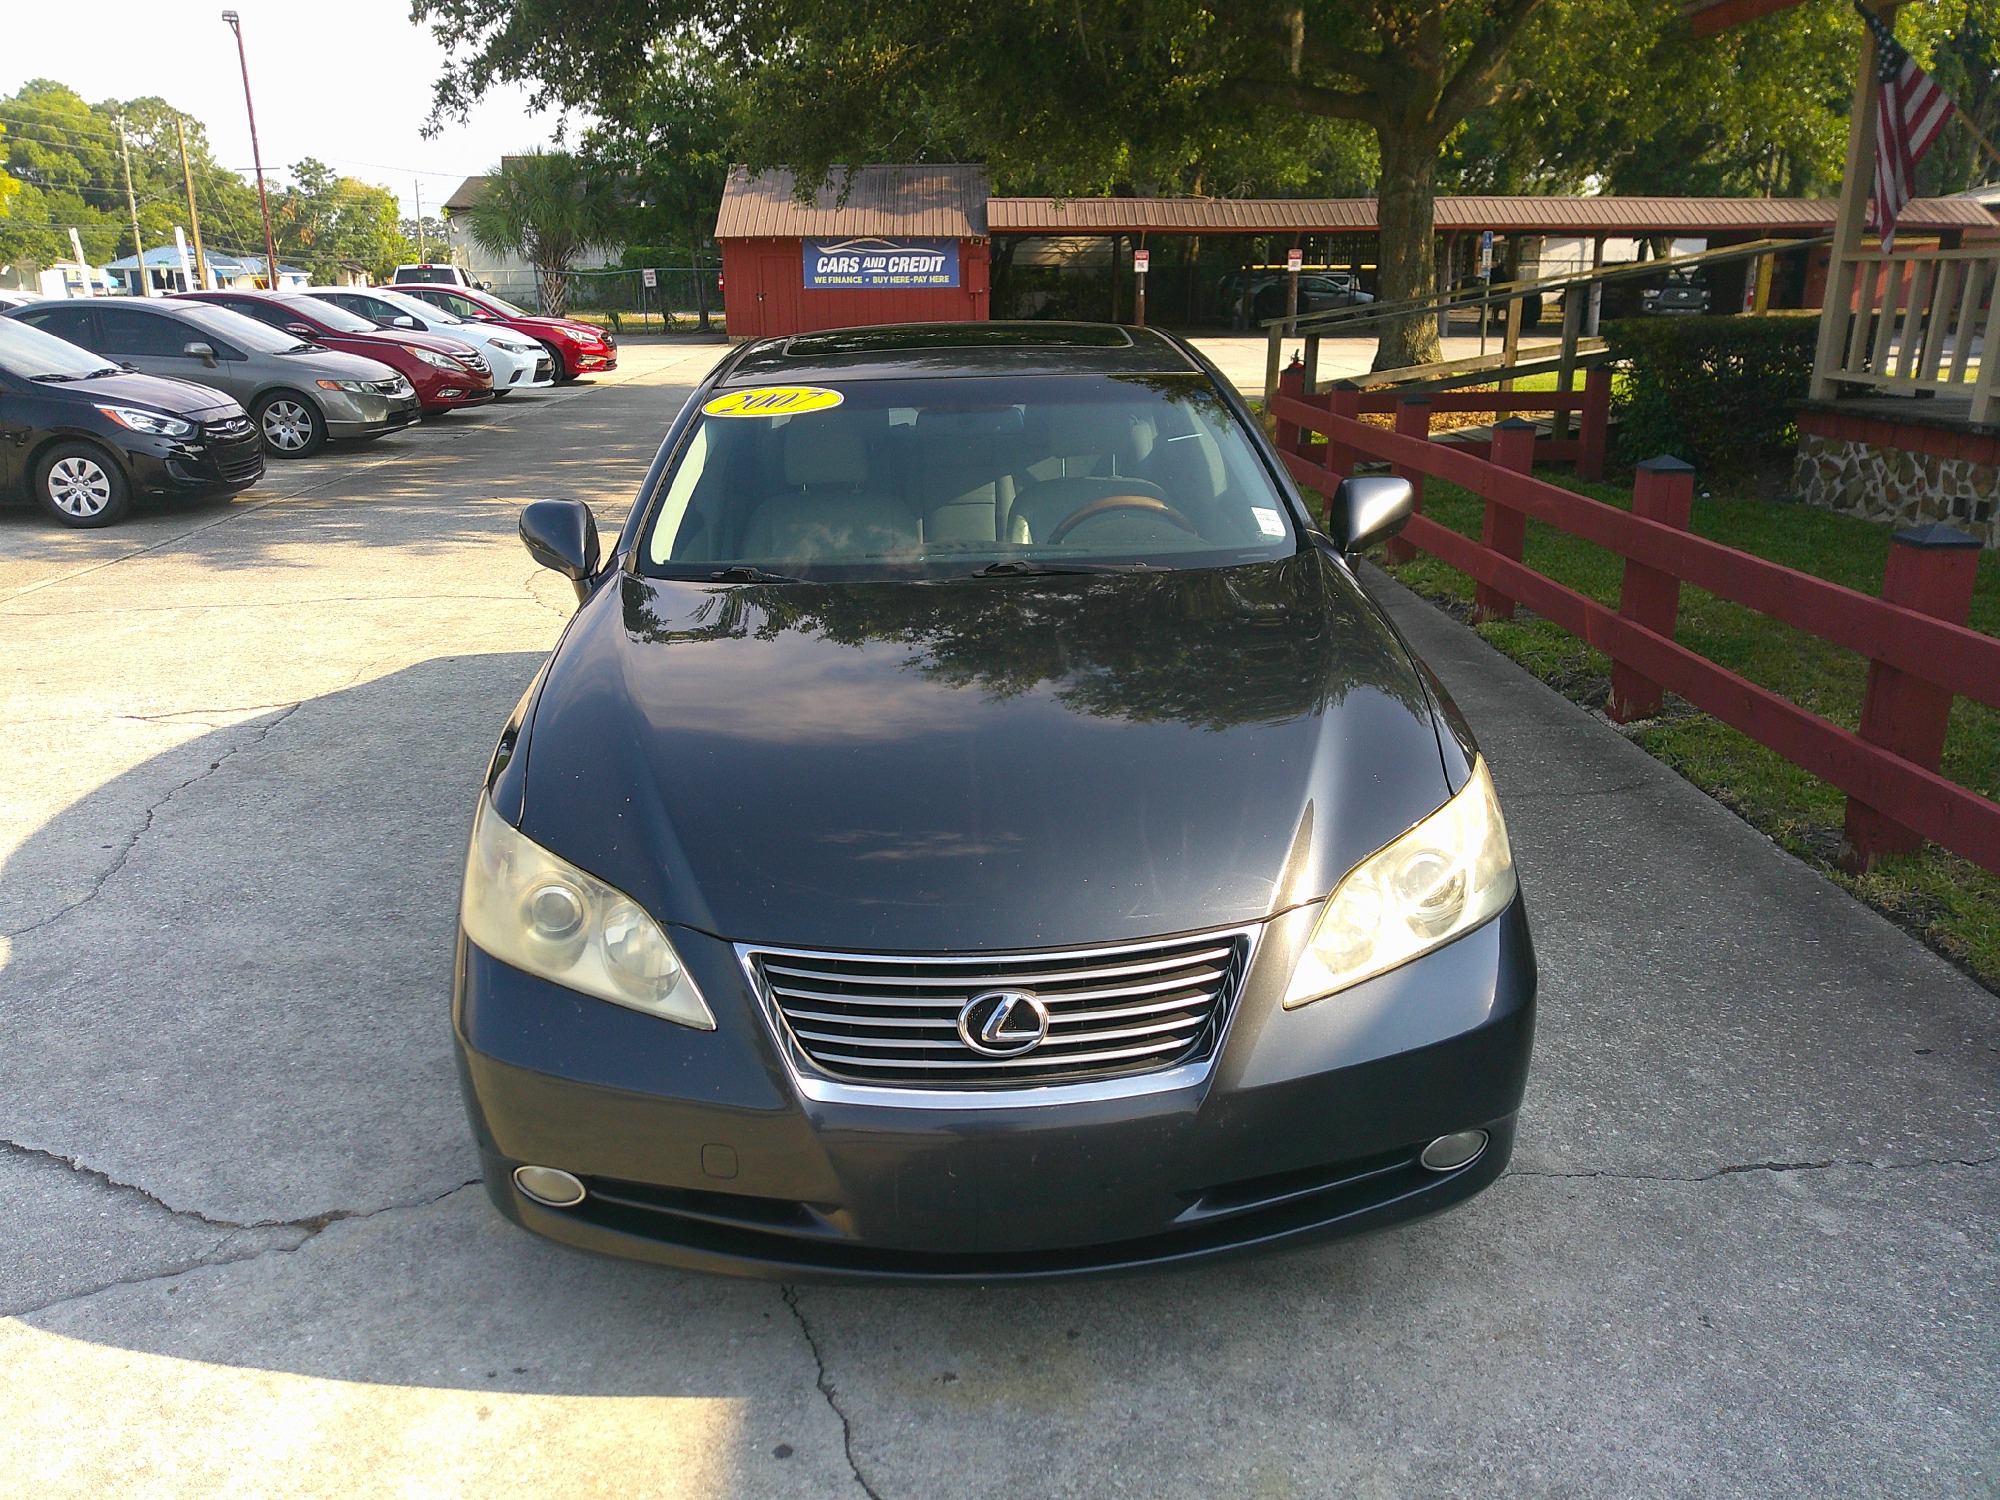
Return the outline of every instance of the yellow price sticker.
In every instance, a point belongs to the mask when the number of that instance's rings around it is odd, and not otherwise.
[[[845,400],[841,393],[831,389],[812,387],[774,386],[735,391],[712,398],[701,408],[705,415],[721,417],[770,417],[824,410],[839,406]]]

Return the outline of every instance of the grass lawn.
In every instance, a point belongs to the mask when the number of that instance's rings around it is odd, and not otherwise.
[[[1993,988],[2000,991],[2000,878],[1931,845],[1857,879],[1835,869],[1846,797],[1736,731],[1672,696],[1660,717],[1624,728],[1631,738],[1794,853],[1920,936]],[[1864,658],[1689,586],[1683,587],[1676,639],[1704,656],[1849,729],[1857,728],[1868,666]],[[1879,594],[1892,527],[1752,496],[1704,495],[1698,486],[1692,528],[1702,536],[1864,592]],[[1609,691],[1610,660],[1543,619],[1524,612],[1513,621],[1475,626],[1484,638],[1580,704],[1601,709]],[[1531,520],[1523,558],[1530,567],[1615,608],[1624,561],[1608,552]],[[2000,799],[2000,712],[1961,698],[1954,704],[1942,769],[1947,777],[1988,797]],[[1413,562],[1390,569],[1406,585],[1465,617],[1474,595],[1471,579],[1422,554]],[[1426,483],[1424,513],[1441,524],[1476,538],[1484,503],[1466,491],[1433,479]],[[1982,554],[1971,625],[2000,635],[2000,555]],[[1631,481],[1581,484],[1565,469],[1547,469],[1539,477],[1629,510]]]

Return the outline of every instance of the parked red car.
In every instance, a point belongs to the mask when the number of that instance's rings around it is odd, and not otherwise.
[[[487,291],[469,287],[404,282],[396,284],[393,290],[420,298],[459,317],[506,326],[541,342],[552,353],[555,383],[564,384],[583,374],[611,371],[617,367],[616,341],[605,331],[576,320],[532,314]]]
[[[214,303],[330,348],[371,358],[395,368],[409,379],[417,392],[424,415],[484,404],[495,399],[490,368],[483,356],[469,344],[434,333],[383,329],[375,323],[322,300],[297,294],[235,291],[205,291],[180,294],[183,298]]]

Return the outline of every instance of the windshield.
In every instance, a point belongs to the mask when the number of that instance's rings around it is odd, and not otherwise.
[[[489,292],[483,294],[485,304],[500,315],[517,318],[527,318],[535,315]]]
[[[282,353],[318,349],[317,345],[301,341],[299,337],[227,308],[190,301],[177,301],[173,304],[176,314],[187,322],[249,353]]]
[[[405,294],[382,289],[372,289],[368,294],[369,298],[389,305],[397,314],[417,317],[425,323],[460,325],[466,321],[450,311],[430,302]]]
[[[1287,507],[1232,413],[1204,375],[1032,376],[847,382],[836,387],[775,386],[733,390],[709,399],[669,475],[643,546],[647,572],[707,578],[733,570],[790,577],[943,577],[984,572],[1092,571],[1125,567],[1204,567],[1276,557],[1297,547]]]
[[[302,296],[291,296],[278,299],[287,309],[294,309],[321,322],[336,332],[349,333],[375,333],[380,331],[375,323],[324,299]]]
[[[0,368],[15,377],[33,380],[66,380],[118,373],[118,369],[103,358],[55,336],[10,318],[0,318]]]

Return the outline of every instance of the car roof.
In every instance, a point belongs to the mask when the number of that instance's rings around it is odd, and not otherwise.
[[[1102,324],[1047,322],[969,322],[871,326],[806,333],[750,343],[716,383],[721,388],[786,380],[839,379],[851,380],[1016,374],[1201,374],[1201,368],[1179,344],[1153,330]]]

